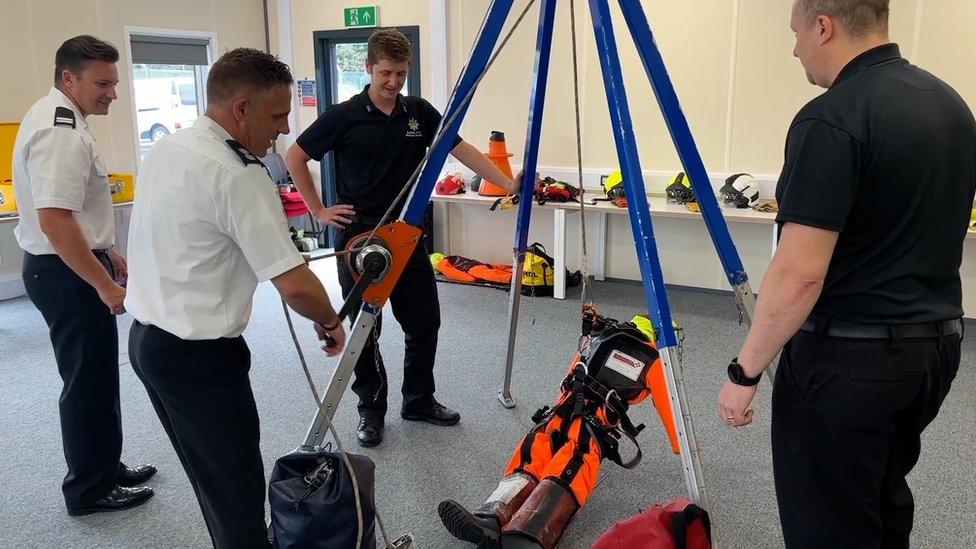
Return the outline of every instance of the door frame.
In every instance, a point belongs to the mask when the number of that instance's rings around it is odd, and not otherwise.
[[[317,114],[321,115],[334,101],[332,90],[333,84],[337,77],[330,62],[330,49],[333,45],[364,42],[378,28],[352,28],[348,29],[313,31],[313,46],[317,101]],[[405,95],[414,96],[421,96],[420,49],[420,25],[385,27],[381,28],[393,28],[403,33],[411,43],[411,61],[408,73],[408,84]],[[329,153],[322,160],[320,165],[321,181],[321,191],[324,203],[327,207],[336,204],[336,194],[335,179],[336,169],[333,154]],[[330,227],[323,234],[325,241],[320,243],[327,247],[332,247],[336,237],[336,228]]]

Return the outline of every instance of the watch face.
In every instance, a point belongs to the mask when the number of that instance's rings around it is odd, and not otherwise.
[[[737,384],[742,380],[743,372],[740,365],[739,365],[734,361],[728,366],[728,375],[731,381]]]

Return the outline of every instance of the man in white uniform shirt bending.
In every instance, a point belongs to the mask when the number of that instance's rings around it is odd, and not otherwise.
[[[130,281],[125,306],[135,318],[129,337],[130,361],[142,381],[194,489],[215,548],[267,547],[264,505],[266,490],[263,464],[259,448],[259,421],[249,381],[250,351],[241,335],[249,319],[253,295],[258,282],[271,280],[287,303],[300,314],[314,321],[320,339],[335,341],[323,348],[330,357],[341,352],[346,336],[321,282],[310,270],[290,239],[281,203],[267,170],[259,161],[280,134],[287,134],[293,79],[287,65],[259,50],[239,48],[226,53],[211,67],[207,84],[208,110],[191,127],[157,143],[142,162],[128,245]]]

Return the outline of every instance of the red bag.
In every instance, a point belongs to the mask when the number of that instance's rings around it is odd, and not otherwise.
[[[680,497],[663,505],[657,504],[635,516],[616,523],[595,541],[591,549],[710,549],[710,523],[707,513],[686,497]]]

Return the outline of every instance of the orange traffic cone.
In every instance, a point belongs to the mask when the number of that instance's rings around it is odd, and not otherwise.
[[[489,144],[489,151],[486,155],[503,173],[511,179],[513,178],[512,170],[508,158],[514,155],[506,151],[504,132],[492,131],[490,135]],[[478,190],[479,195],[484,196],[505,196],[509,194],[507,190],[497,184],[487,180],[483,180]]]

